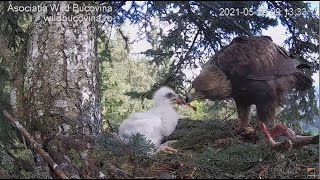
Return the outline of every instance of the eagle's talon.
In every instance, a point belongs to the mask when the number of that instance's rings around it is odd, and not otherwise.
[[[249,136],[255,133],[255,130],[251,124],[245,124],[241,122],[243,121],[239,120],[237,121],[236,121],[233,127],[234,131],[235,129],[235,133],[236,135],[245,136]]]
[[[237,119],[233,125],[233,129],[237,131],[238,132],[245,130],[247,128],[253,128],[253,126],[249,123],[244,123],[240,118],[238,119]]]

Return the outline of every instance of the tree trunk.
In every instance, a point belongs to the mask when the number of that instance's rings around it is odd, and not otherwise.
[[[59,21],[58,17],[73,17],[78,16],[89,17],[96,16],[90,12],[52,11],[50,5],[54,4],[60,6],[65,6],[67,2],[47,2],[48,12],[43,12],[39,11],[35,13],[31,32],[28,47],[25,78],[24,81],[24,93],[26,98],[25,102],[26,106],[24,109],[18,109],[18,111],[26,111],[27,117],[27,126],[30,131],[40,131],[46,133],[76,134],[97,135],[100,131],[102,126],[100,96],[100,86],[99,65],[96,52],[97,48],[96,43],[96,21],[89,21],[83,18],[83,21],[76,21],[68,19],[67,21]],[[44,17],[48,18],[46,21]]]

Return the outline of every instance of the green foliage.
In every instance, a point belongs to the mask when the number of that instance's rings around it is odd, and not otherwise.
[[[102,60],[102,103],[105,117],[110,120],[111,123],[115,124],[119,124],[131,114],[131,113],[139,111],[144,111],[150,108],[153,104],[151,100],[152,94],[155,90],[155,86],[154,83],[158,84],[170,69],[170,59],[166,63],[157,65],[148,63],[150,62],[146,59],[134,59],[129,56],[128,55],[124,48],[125,44],[118,35],[110,39],[109,44],[110,53],[108,62],[106,56],[103,52],[104,42],[100,41],[99,55]],[[231,116],[235,114],[233,103],[228,101],[218,102],[194,101],[192,105],[196,106],[197,110],[195,113],[191,108],[184,106],[176,106],[177,110],[182,117],[190,117],[196,120],[200,120],[216,118],[219,119],[231,118]],[[174,89],[177,87],[169,84],[165,84]],[[179,93],[183,96],[184,96],[184,93]],[[181,90],[176,92],[181,92]]]
[[[194,111],[190,108],[185,106],[181,107],[178,107],[177,110],[182,117],[191,118],[189,119],[196,120],[200,120],[217,119],[226,120],[233,119],[237,117],[237,114],[234,102],[232,101],[214,101],[216,102],[200,100],[202,101],[194,101],[189,104],[195,107],[196,107],[197,111]]]
[[[181,116],[190,118],[194,120],[203,120],[213,118],[212,114],[210,113],[209,112],[210,107],[208,103],[204,101],[195,101],[191,103],[191,105],[196,107],[197,109],[197,111],[194,111],[190,108],[184,107],[179,109],[178,111]]]
[[[214,139],[221,139],[234,136],[232,133],[232,126],[230,126],[230,121],[212,120],[195,121],[188,119],[183,119],[179,121],[174,133],[168,139],[180,139],[175,145],[181,149],[188,150],[199,151],[203,151],[202,148],[212,144]]]
[[[311,167],[317,167],[319,145],[310,145],[300,148],[295,148],[287,152],[279,152],[272,150],[265,140],[264,136],[260,134],[256,134],[260,140],[256,143],[250,142],[242,142],[240,137],[234,135],[233,124],[229,121],[216,121],[212,120],[208,121],[194,121],[186,119],[182,119],[178,123],[177,129],[175,131],[167,140],[175,139],[179,141],[173,146],[181,151],[186,157],[179,160],[183,159],[186,164],[189,163],[191,167],[197,167],[197,172],[195,177],[202,178],[259,178],[259,174],[263,166],[269,165],[270,169],[266,175],[269,178],[273,178],[306,177],[304,166]],[[218,147],[216,141],[222,139],[228,142],[224,145]],[[280,175],[282,171],[284,174]]]
[[[141,7],[136,9],[131,8],[133,14],[124,17],[132,21],[133,15],[144,15],[143,9],[148,6],[147,10],[148,16],[132,22],[140,25],[142,30],[146,26],[152,30],[155,25],[150,18],[158,18],[165,28],[167,24],[174,25],[167,34],[160,33],[165,29],[160,27],[158,36],[156,36],[158,45],[147,51],[146,53],[154,58],[153,60],[158,64],[166,61],[171,58],[175,61],[174,66],[169,70],[168,75],[163,77],[163,82],[156,85],[159,86],[165,84],[178,84],[182,73],[181,69],[188,67],[194,67],[198,62],[203,63],[205,59],[222,46],[226,45],[226,41],[230,41],[234,36],[247,34],[246,32],[234,25],[233,22],[237,22],[243,27],[254,34],[261,32],[261,29],[276,25],[277,21],[268,17],[260,16],[237,16],[230,18],[226,18],[219,16],[213,17],[219,13],[218,8],[234,7],[243,8],[251,8],[256,9],[262,5],[262,2],[214,2],[157,2],[149,1],[142,5],[133,4],[137,7]],[[155,42],[155,36],[146,36],[150,42]],[[122,13],[124,9],[120,8],[118,11]],[[178,85],[183,86],[183,84]]]
[[[238,117],[238,116],[235,103],[233,100],[223,100],[225,101],[221,101],[209,102],[209,112],[212,116],[212,118],[217,119],[225,120],[234,119]]]
[[[30,13],[25,11],[22,11],[18,13],[16,12],[8,11],[8,8],[10,4],[13,6],[21,6],[38,5],[42,2],[33,1],[33,2],[4,1],[0,3],[0,34],[7,38],[8,42],[8,47],[14,51],[15,53],[20,51],[25,42],[27,35],[26,33],[29,27],[32,17]]]
[[[111,123],[119,123],[128,116],[130,112],[142,108],[141,105],[143,103],[138,103],[135,101],[131,101],[131,99],[124,94],[132,89],[137,88],[143,88],[148,86],[144,85],[140,85],[145,81],[146,82],[150,76],[144,76],[143,72],[144,73],[148,72],[139,70],[141,67],[146,69],[145,65],[142,63],[132,61],[128,59],[128,55],[124,48],[124,44],[118,36],[116,36],[116,39],[111,39],[109,43],[110,54],[108,56],[111,58],[107,61],[102,61],[102,100],[103,112],[106,118],[110,119]],[[101,60],[106,57],[103,53],[103,49],[105,42],[100,42],[99,47],[99,56]],[[140,79],[141,84],[134,84],[133,82],[138,80],[136,79]],[[142,72],[142,76],[139,76],[135,73],[139,73]]]
[[[10,102],[10,96],[9,79],[9,75],[6,67],[0,63],[0,144],[4,143],[5,145],[13,144],[16,137],[15,131],[14,127],[10,124],[8,119],[3,115],[3,110],[7,110],[9,112],[13,111]]]
[[[36,179],[53,179],[53,177],[49,174],[47,173],[49,172],[43,172],[39,169],[36,169],[35,172],[33,172],[31,176],[29,175],[30,176],[25,176],[25,178]]]
[[[143,134],[142,135],[138,133],[136,134],[132,134],[129,138],[127,143],[123,143],[121,140],[110,134],[103,134],[98,137],[98,142],[104,149],[105,150],[112,152],[112,154],[120,157],[126,155],[130,155],[132,159],[132,160],[136,162],[141,161],[146,157],[151,157],[151,155],[155,153],[154,145],[151,141],[146,139]]]
[[[300,126],[300,122],[305,122],[307,123],[314,124],[313,119],[314,121],[314,118],[319,116],[319,110],[316,104],[317,99],[315,95],[315,91],[312,87],[312,89],[307,90],[307,92],[299,92],[295,91],[289,97],[288,102],[284,108],[283,109],[278,118],[290,126],[301,130],[299,124]]]
[[[80,169],[84,168],[82,167],[81,156],[79,152],[78,152],[74,149],[70,149],[70,154],[71,154],[70,156],[73,160],[73,166],[74,164],[75,168]]]
[[[142,156],[149,156],[153,154],[155,150],[154,149],[154,144],[150,141],[152,140],[147,140],[144,135],[138,133],[136,134],[132,134],[129,139],[127,144],[133,153],[134,154]]]
[[[134,99],[126,95],[126,93],[133,91],[141,92],[149,88],[154,81],[155,74],[151,73],[154,69],[153,66],[149,65],[141,60],[135,61],[126,57],[121,55],[123,53],[112,50],[111,59],[112,57],[112,62],[103,62],[104,69],[102,73],[102,103],[104,111],[106,118],[110,119],[112,123],[118,123],[125,119],[131,113],[137,111],[145,110],[151,106],[151,101],[144,98],[140,99]],[[117,49],[123,49],[122,47]]]
[[[17,143],[15,144],[17,149],[11,150],[7,147],[0,147],[0,165],[8,174],[11,178],[19,178],[23,179],[30,178],[35,179],[33,178],[39,179],[44,178],[48,178],[52,177],[45,172],[41,172],[41,170],[37,169],[32,169],[34,168],[33,155],[32,151],[30,149],[26,149],[24,146],[20,146]]]
[[[11,174],[14,173],[15,169],[14,159],[7,154],[2,147],[0,150],[0,163],[1,167],[3,167],[7,172]]]
[[[287,30],[291,35],[285,42],[288,46],[291,53],[297,55],[296,59],[301,63],[309,64],[312,68],[305,70],[305,74],[311,78],[312,73],[319,71],[319,41],[318,36],[319,30],[318,21],[319,23],[319,18],[316,14],[310,7],[307,3],[297,1],[290,3],[290,8],[296,9],[301,7],[301,9],[305,8],[306,10],[304,15],[299,16],[295,14],[291,17],[283,16],[279,16],[278,19],[280,20],[281,24],[285,26]],[[317,106],[317,99],[315,91],[315,86],[319,85],[315,85],[310,89],[305,92],[301,92],[295,91],[288,96],[288,102],[283,109],[283,111],[279,115],[279,119],[287,123],[290,127],[300,128],[298,123],[302,121],[313,124],[314,117],[319,116],[319,110]],[[289,6],[284,2],[271,2],[267,2],[269,8],[289,8]]]
[[[35,1],[31,2],[11,2],[8,1],[0,3],[0,35],[2,39],[0,47],[5,47],[5,50],[3,50],[4,54],[0,54],[0,125],[0,144],[10,145],[14,143],[16,139],[16,129],[10,125],[8,121],[3,115],[3,110],[7,110],[8,112],[12,114],[12,108],[10,102],[10,93],[12,87],[10,87],[10,80],[17,78],[16,76],[17,72],[12,68],[23,67],[25,60],[25,52],[27,44],[26,44],[28,35],[27,33],[29,28],[32,17],[30,13],[26,12],[22,12],[18,13],[10,11],[8,11],[9,4],[16,6],[37,5],[40,3]],[[25,69],[21,68],[19,74],[23,74]],[[6,52],[8,48],[12,52]],[[9,56],[15,56],[13,57],[7,57]]]
[[[220,150],[209,148],[202,154],[198,161],[199,165],[212,164],[212,168],[219,169],[223,170],[224,172],[231,173],[239,173],[249,169],[260,162],[267,156],[269,152],[264,150],[268,149],[267,145],[262,143],[263,144],[250,144],[244,143],[240,141],[233,141],[231,146],[230,146],[225,149]]]

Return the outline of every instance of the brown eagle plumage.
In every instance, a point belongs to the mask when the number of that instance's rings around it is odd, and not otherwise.
[[[276,112],[276,108],[284,103],[290,90],[295,89],[303,91],[312,87],[312,79],[304,74],[298,69],[308,67],[307,65],[298,65],[294,59],[284,48],[277,45],[272,41],[271,37],[265,36],[252,36],[248,37],[240,37],[233,39],[231,43],[218,52],[204,65],[202,70],[199,75],[195,78],[192,84],[192,88],[186,98],[186,102],[190,102],[196,99],[206,99],[215,100],[226,99],[232,97],[235,101],[242,128],[249,124],[250,106],[256,104],[258,120],[265,122],[269,125],[273,125]]]

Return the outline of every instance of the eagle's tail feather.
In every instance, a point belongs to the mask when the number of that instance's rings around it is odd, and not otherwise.
[[[294,74],[294,75],[296,78],[295,84],[295,88],[300,91],[304,91],[312,87],[312,82],[313,82],[311,78],[306,76],[303,72],[297,69]]]

